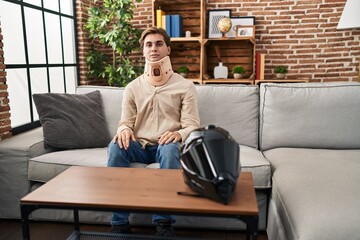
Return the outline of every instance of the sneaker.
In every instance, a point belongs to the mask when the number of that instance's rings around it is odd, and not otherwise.
[[[174,237],[176,236],[172,225],[170,221],[159,221],[157,222],[156,231],[156,236],[167,237]]]
[[[111,233],[117,233],[130,234],[132,233],[129,222],[124,224],[118,225],[112,225],[111,228]]]

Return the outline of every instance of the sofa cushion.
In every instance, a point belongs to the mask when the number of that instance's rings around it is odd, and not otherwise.
[[[28,173],[28,178],[30,181],[41,182],[46,182],[59,174],[68,168],[72,166],[90,166],[101,167],[99,166],[107,167],[107,148],[91,148],[89,149],[76,149],[53,152],[36,157],[29,160]],[[158,164],[149,164],[149,165],[141,163],[131,163],[130,167],[141,168],[158,168]]]
[[[237,85],[196,85],[196,89],[198,94],[198,106],[200,118],[200,125],[205,126],[211,124],[221,127],[227,130],[236,141],[241,145],[249,146],[254,148],[258,148],[258,127],[259,105],[259,90],[257,86]]]
[[[71,94],[53,93],[33,94],[34,101],[38,112],[40,121],[43,127],[45,145],[46,144],[56,148],[65,149],[100,147],[106,147],[110,140],[110,136],[106,127],[99,90],[85,94]]]
[[[263,150],[279,147],[325,148],[334,149],[349,149],[360,148],[360,129],[359,125],[360,121],[360,84],[349,82],[336,82],[334,83],[310,83],[288,84],[262,84],[260,90],[260,148]]]
[[[254,183],[255,189],[266,189],[271,188],[271,167],[269,161],[264,157],[260,151],[254,148],[246,146],[240,145],[240,153],[241,171],[251,172],[253,176]]]
[[[107,148],[94,148],[92,149],[78,149],[58,151],[42,155],[29,160],[28,175],[29,180],[39,182],[46,182],[65,170],[71,166],[107,166]],[[270,181],[271,171],[269,162],[265,159],[259,151],[253,148],[244,146],[240,146],[240,160],[241,158],[242,171],[249,171],[253,173],[255,187],[259,189],[270,188]],[[160,168],[158,163],[148,165],[139,163],[131,163],[131,167]]]
[[[334,150],[320,149],[288,148],[278,148],[265,151],[264,154],[271,164],[273,169],[272,186],[272,198],[281,221],[284,227],[287,239],[315,239],[319,240],[332,239],[358,239],[360,235],[359,222],[360,224],[360,209],[358,205],[360,197],[360,150]]]

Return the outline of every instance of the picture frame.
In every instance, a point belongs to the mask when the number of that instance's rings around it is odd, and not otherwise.
[[[255,27],[255,17],[253,16],[246,16],[242,17],[231,17],[230,19],[232,23],[232,27],[230,31],[224,35],[227,37],[230,38],[235,38],[236,36],[236,26],[240,25],[251,26],[249,25],[254,25]]]
[[[236,38],[246,38],[255,37],[255,26],[252,25],[250,26],[237,25],[236,28]]]
[[[231,14],[231,10],[227,9],[218,9],[214,10],[209,10],[208,13],[208,38],[220,38],[222,37],[222,33],[220,31],[217,26],[218,23],[221,18],[226,17],[230,18]]]

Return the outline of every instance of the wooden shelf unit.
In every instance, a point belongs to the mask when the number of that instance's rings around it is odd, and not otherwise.
[[[267,83],[306,83],[311,81],[308,79],[268,79],[266,80],[255,80],[255,86],[256,84]]]
[[[255,38],[242,39],[234,38],[215,38],[210,39],[206,38],[206,23],[207,9],[205,0],[152,0],[152,23],[156,27],[156,10],[160,9],[164,11],[165,15],[180,14],[183,20],[183,37],[171,38],[172,46],[172,50],[170,56],[174,70],[175,72],[180,66],[186,65],[190,70],[188,79],[199,84],[214,83],[233,83],[254,84],[255,68],[255,51],[256,43]],[[228,69],[229,74],[227,79],[213,79],[213,68],[218,65],[219,61],[215,53],[215,45],[219,45],[221,60]],[[231,72],[232,68],[236,65],[242,65],[246,70],[244,79],[234,79]],[[191,31],[191,37],[185,37],[185,31]]]

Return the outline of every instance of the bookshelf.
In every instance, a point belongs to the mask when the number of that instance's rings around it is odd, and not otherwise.
[[[190,70],[188,79],[196,83],[202,84],[217,83],[231,83],[254,84],[255,74],[255,54],[256,42],[254,37],[244,38],[212,38],[210,39],[206,38],[206,22],[207,10],[205,0],[175,0],[171,1],[165,0],[152,0],[152,24],[156,27],[158,23],[157,19],[162,19],[157,16],[157,10],[162,10],[164,15],[181,15],[182,19],[182,32],[181,37],[171,37],[172,49],[170,57],[174,71],[185,64]],[[219,61],[215,51],[215,45],[220,49],[221,61],[224,65],[228,67],[228,79],[214,79],[213,74],[214,67],[218,65]],[[231,70],[236,65],[241,65],[247,70],[243,79],[234,79]],[[185,37],[185,31],[191,31],[191,37]]]
[[[257,85],[257,84],[266,83],[307,83],[311,81],[308,79],[264,79],[262,80],[255,80],[254,84]]]

